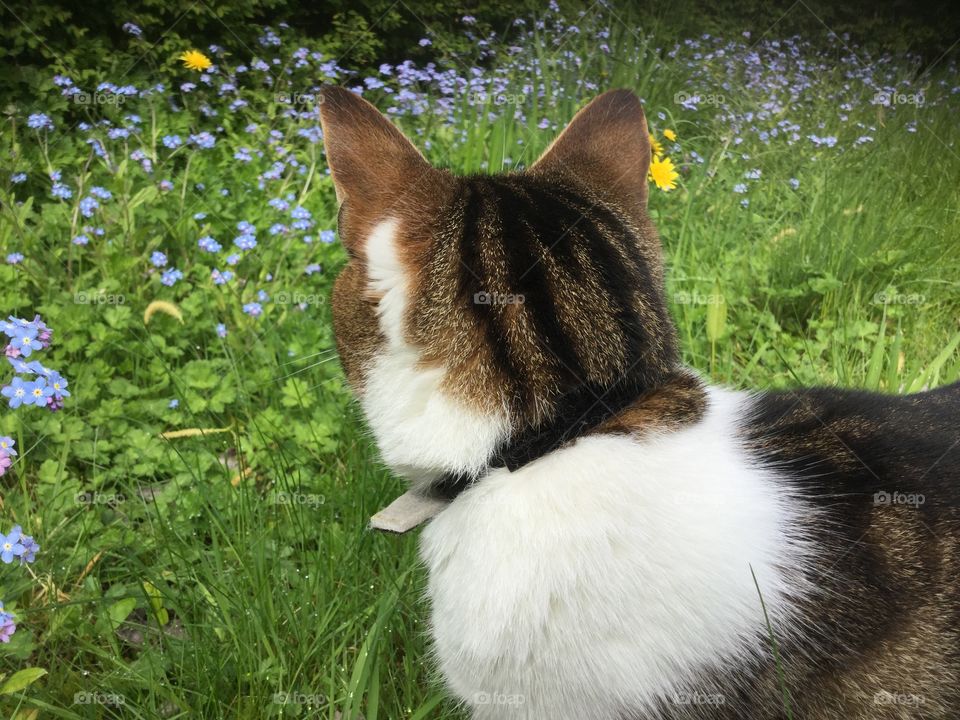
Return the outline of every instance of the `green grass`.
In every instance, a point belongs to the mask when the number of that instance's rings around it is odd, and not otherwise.
[[[215,151],[164,154],[161,136],[207,128],[189,97],[182,113],[149,99],[135,107],[145,122],[144,143],[163,170],[148,182],[129,159],[109,170],[69,128],[70,107],[55,106],[62,135],[43,140],[12,118],[4,127],[2,151],[34,163],[36,177],[57,166],[76,186],[108,183],[116,198],[102,210],[110,241],[95,240],[84,249],[68,243],[85,223],[71,203],[50,202],[49,185],[3,186],[0,243],[28,256],[20,267],[0,266],[0,297],[12,313],[31,318],[36,309],[57,332],[48,363],[69,377],[74,394],[60,414],[23,410],[0,415],[0,432],[15,437],[22,456],[1,482],[3,529],[17,521],[35,534],[44,549],[29,570],[0,566],[0,596],[18,616],[19,632],[0,651],[0,671],[9,676],[27,666],[49,672],[24,690],[0,697],[2,711],[59,718],[239,717],[461,718],[430,665],[423,573],[416,560],[416,532],[396,538],[367,531],[368,518],[403,489],[379,464],[334,360],[326,294],[343,256],[340,248],[267,235],[267,199],[293,191],[323,229],[335,223],[335,200],[317,146],[302,142],[267,99],[276,88],[250,88],[251,108],[218,118],[224,129]],[[585,33],[562,47],[588,60],[579,68],[550,47],[549,30],[521,56],[540,65],[547,96],[525,96],[526,124],[507,117],[491,120],[462,96],[453,128],[426,115],[399,120],[434,161],[464,173],[529,164],[555,133],[536,124],[544,116],[558,129],[593,92],[580,83],[590,77],[604,87],[631,86],[644,97],[654,132],[675,128],[680,145],[670,156],[689,167],[675,192],[651,191],[650,211],[660,229],[669,266],[668,290],[687,362],[716,382],[755,389],[819,383],[902,392],[960,377],[960,265],[956,151],[942,141],[953,136],[956,108],[948,102],[889,113],[863,103],[848,114],[877,128],[873,144],[851,146],[859,132],[841,124],[844,153],[746,140],[731,156],[734,133],[720,120],[683,111],[673,96],[688,89],[689,68],[654,54],[655,43],[614,23],[609,57]],[[265,194],[256,190],[256,172],[230,159],[239,145],[267,146],[242,128],[260,110],[308,170],[287,173]],[[258,222],[260,247],[237,267],[245,282],[215,288],[208,279],[213,262],[196,251],[196,239],[209,230],[226,246],[241,218]],[[817,71],[816,93],[789,117],[837,126],[840,71]],[[259,289],[316,296],[302,312],[275,299],[258,320],[239,311]],[[161,247],[187,277],[171,289],[161,285],[146,258]],[[144,325],[141,313],[157,297],[177,303],[185,322],[160,314]],[[726,90],[725,107],[738,113],[759,107],[756,91]],[[159,432],[189,428],[228,428],[224,433],[162,439]],[[78,292],[124,296],[112,305],[75,302]],[[763,170],[745,197],[731,191],[751,167]],[[523,68],[501,65],[511,89],[529,80]],[[77,503],[80,492],[96,492],[115,502]],[[162,194],[153,180],[173,177],[175,190]],[[321,275],[303,276],[307,261],[325,265]],[[226,340],[212,332],[218,320],[231,326]],[[115,142],[118,158],[127,157],[134,145]],[[278,703],[277,693],[304,703]]]

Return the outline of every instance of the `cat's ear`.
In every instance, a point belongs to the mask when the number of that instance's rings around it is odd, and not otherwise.
[[[616,200],[641,207],[645,206],[647,198],[647,179],[651,157],[651,148],[646,120],[639,99],[629,90],[620,89],[608,91],[598,96],[578,112],[564,130],[530,168],[532,173],[551,172],[564,172],[590,184],[595,190]]]
[[[385,210],[384,206],[402,195],[405,189],[417,186],[428,175],[437,172],[407,138],[371,104],[354,93],[342,87],[330,86],[323,89],[320,96],[320,115],[327,161],[330,167],[338,200],[348,200],[352,208],[374,211]]]

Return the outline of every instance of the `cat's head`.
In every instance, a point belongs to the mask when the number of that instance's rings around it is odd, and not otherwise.
[[[387,464],[415,481],[430,480],[444,472],[477,473],[502,443],[563,417],[573,417],[613,393],[636,393],[656,387],[678,364],[675,331],[665,305],[660,241],[646,214],[650,140],[642,108],[635,95],[622,89],[601,94],[581,110],[537,161],[525,170],[494,175],[457,176],[431,166],[405,136],[373,106],[344,88],[327,88],[320,108],[325,147],[339,202],[339,233],[350,259],[338,277],[333,294],[333,317],[338,349],[348,380],[359,399]]]

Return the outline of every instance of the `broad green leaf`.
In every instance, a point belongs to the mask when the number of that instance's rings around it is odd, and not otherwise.
[[[16,672],[6,680],[0,688],[0,695],[7,695],[22,691],[42,677],[47,674],[47,670],[39,667],[29,667]]]

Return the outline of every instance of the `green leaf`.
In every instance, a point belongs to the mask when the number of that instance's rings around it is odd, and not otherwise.
[[[313,403],[313,396],[310,392],[310,388],[305,381],[299,378],[293,378],[287,380],[282,390],[282,395],[281,402],[286,407],[300,407],[309,408]]]
[[[875,390],[879,388],[881,375],[883,366],[884,352],[886,345],[886,318],[884,318],[869,362],[867,377],[865,383],[865,387],[871,390]],[[894,358],[893,363],[897,362]]]
[[[722,336],[726,328],[727,310],[726,300],[723,294],[719,280],[715,282],[707,307],[706,331],[709,342],[714,343],[718,341]]]
[[[29,667],[21,670],[15,673],[0,686],[0,695],[8,695],[16,692],[20,692],[35,682],[40,678],[47,674],[47,670],[39,667]]]
[[[411,716],[410,720],[425,720],[436,707],[444,700],[444,694],[436,694],[419,707],[417,711]]]
[[[159,589],[147,581],[143,581],[143,587],[146,593],[150,606],[157,621],[161,626],[166,625],[169,621],[169,615],[163,604],[163,596]]]
[[[111,605],[108,611],[108,616],[113,627],[115,629],[125,620],[136,607],[136,598],[132,598],[123,599]]]

